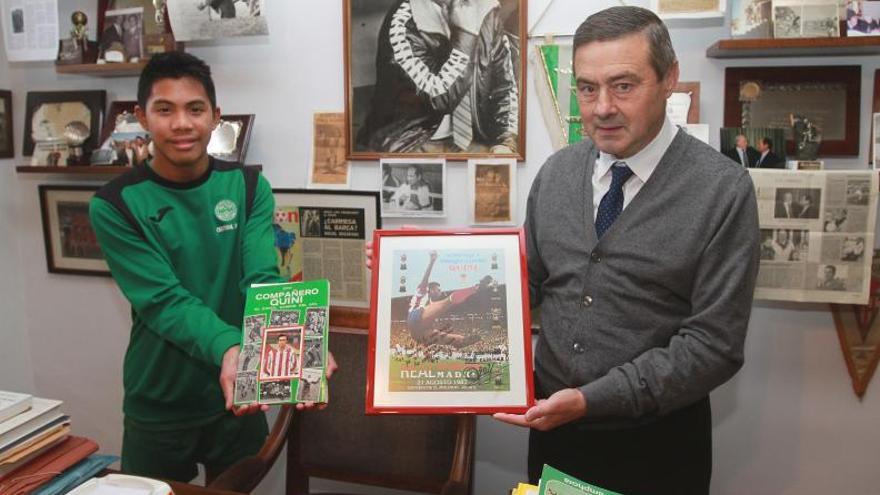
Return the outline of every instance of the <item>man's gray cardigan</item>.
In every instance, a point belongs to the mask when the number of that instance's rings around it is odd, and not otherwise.
[[[535,357],[537,379],[547,395],[564,388],[580,388],[587,401],[586,421],[611,426],[640,423],[696,402],[735,374],[743,362],[743,349],[759,261],[759,228],[754,188],[747,171],[708,146],[680,130],[650,178],[599,242],[595,233],[591,178],[598,152],[590,139],[568,147],[551,156],[534,179],[527,203],[526,229],[531,305],[540,307],[541,329]]]

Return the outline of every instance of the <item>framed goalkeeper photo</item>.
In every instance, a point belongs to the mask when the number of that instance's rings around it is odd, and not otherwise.
[[[523,229],[486,229],[457,231],[379,230],[374,233],[371,316],[366,410],[368,414],[391,413],[421,414],[523,412],[534,403],[532,383],[532,365],[527,273]]]

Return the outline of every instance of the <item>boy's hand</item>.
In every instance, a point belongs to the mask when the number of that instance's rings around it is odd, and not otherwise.
[[[269,409],[268,405],[253,404],[244,406],[237,407],[233,405],[236,373],[237,372],[240,347],[236,345],[229,348],[224,354],[221,365],[221,370],[219,379],[221,388],[225,401],[225,408],[233,412],[236,416],[240,416],[255,413],[260,410],[265,411]]]

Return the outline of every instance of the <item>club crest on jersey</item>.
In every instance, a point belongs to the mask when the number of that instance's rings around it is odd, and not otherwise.
[[[228,222],[234,220],[237,216],[237,207],[235,203],[228,199],[223,199],[216,204],[214,211],[216,218],[222,222]]]

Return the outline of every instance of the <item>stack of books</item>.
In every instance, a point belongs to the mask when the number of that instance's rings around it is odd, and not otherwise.
[[[523,483],[519,483],[518,486],[510,491],[511,495],[620,495],[622,494],[601,488],[568,475],[550,466],[545,464],[543,468],[539,486],[530,485]]]
[[[20,393],[0,391],[0,492],[4,495],[47,494],[64,493],[56,488],[62,484],[66,487],[80,483],[115,460],[113,456],[103,456],[98,463],[92,456],[99,448],[93,441],[70,435],[70,417],[61,411],[62,401],[39,398]],[[87,464],[89,468],[85,479],[82,467]]]

